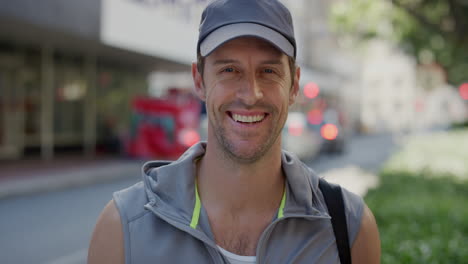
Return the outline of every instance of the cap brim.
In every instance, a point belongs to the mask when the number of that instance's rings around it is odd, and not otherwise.
[[[210,33],[200,44],[200,53],[203,57],[207,56],[220,46],[226,42],[239,37],[246,36],[259,37],[269,42],[290,57],[294,57],[294,47],[285,37],[273,29],[254,23],[238,23],[234,24],[230,24],[219,28]]]

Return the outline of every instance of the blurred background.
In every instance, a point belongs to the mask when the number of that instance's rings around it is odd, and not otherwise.
[[[208,0],[18,0],[0,2],[0,263],[85,263],[89,239],[100,211],[116,191],[139,181],[141,163],[153,159],[174,160],[190,146],[206,138],[207,120],[205,107],[194,95],[189,65],[196,60],[196,44],[200,15]],[[282,135],[284,148],[295,153],[323,177],[339,183],[362,196],[376,215],[382,239],[382,263],[468,263],[468,257],[468,75],[468,0],[282,0],[293,14],[298,45],[298,63],[302,70],[299,97],[292,107]]]

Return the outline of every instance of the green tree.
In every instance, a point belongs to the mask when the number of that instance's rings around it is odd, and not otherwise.
[[[331,20],[334,29],[339,34],[360,42],[377,37],[393,41],[401,46],[407,52],[417,58],[420,63],[436,62],[446,70],[449,83],[457,85],[468,80],[468,0],[348,0],[337,2],[332,8]]]

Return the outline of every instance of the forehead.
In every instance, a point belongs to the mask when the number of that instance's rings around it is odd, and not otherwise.
[[[239,37],[226,42],[217,48],[212,54],[208,55],[208,57],[231,56],[238,52],[254,54],[273,57],[279,58],[288,56],[282,52],[277,48],[269,42],[259,38],[253,37]]]

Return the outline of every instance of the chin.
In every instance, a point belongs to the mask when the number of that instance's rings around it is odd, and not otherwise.
[[[242,142],[245,144],[240,144],[235,142],[231,142],[231,144],[223,144],[226,153],[233,159],[240,163],[244,164],[248,164],[256,162],[262,159],[272,147],[271,144],[259,144],[258,146],[254,146],[248,142]],[[226,143],[228,142],[223,142]]]

